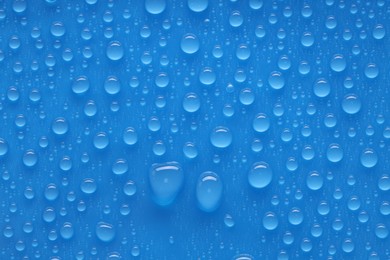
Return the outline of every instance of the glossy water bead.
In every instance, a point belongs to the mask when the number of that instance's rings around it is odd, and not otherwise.
[[[200,44],[199,40],[197,36],[191,33],[188,33],[182,37],[180,46],[181,46],[182,51],[187,54],[192,54],[196,53],[199,49],[200,48]]]
[[[210,136],[210,140],[212,145],[217,148],[224,148],[228,147],[232,143],[233,137],[232,133],[231,132],[227,127],[219,126],[218,126],[211,132]]]
[[[273,173],[271,167],[267,164],[269,163],[261,162],[258,162],[254,163],[249,171],[248,176],[248,181],[251,186],[258,189],[264,188],[270,184],[272,180],[273,176]]]
[[[196,192],[196,196],[198,203],[200,209],[206,212],[210,212],[214,211],[218,208],[221,201],[222,196],[223,188],[222,182],[220,178],[216,173],[212,172],[205,172],[200,175],[197,183]]]
[[[187,0],[187,4],[189,9],[194,12],[202,12],[206,10],[209,4],[209,0]]]
[[[359,112],[362,106],[360,98],[355,94],[349,94],[345,96],[342,101],[342,109],[348,114],[355,114]]]
[[[149,182],[153,192],[153,196],[154,200],[157,204],[162,206],[166,206],[170,204],[174,201],[182,186],[184,181],[184,174],[181,167],[179,163],[175,162],[166,162],[168,163],[157,164],[153,164],[149,172]]]
[[[124,49],[120,41],[113,41],[109,43],[106,50],[106,54],[109,59],[113,61],[121,60],[124,55]]]

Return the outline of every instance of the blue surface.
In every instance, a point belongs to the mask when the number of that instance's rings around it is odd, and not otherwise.
[[[0,1],[1,126],[0,131],[0,259],[281,259],[390,259],[390,62],[390,2],[386,0],[364,1],[323,0],[319,1],[205,0],[172,1],[164,0],[126,1],[87,0],[83,1],[37,0]]]

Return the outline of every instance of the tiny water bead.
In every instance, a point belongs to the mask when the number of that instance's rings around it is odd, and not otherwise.
[[[252,124],[253,128],[256,132],[261,133],[266,132],[270,127],[270,121],[269,117],[265,114],[264,113],[260,113],[256,115],[255,119],[254,119]]]
[[[165,10],[166,6],[166,0],[145,0],[145,8],[148,13],[155,15],[162,13]]]
[[[378,156],[374,149],[368,148],[367,148],[361,153],[360,157],[360,161],[363,166],[367,168],[371,168],[377,165],[378,160]]]
[[[210,136],[210,140],[212,145],[217,148],[225,148],[231,145],[233,137],[233,136],[229,128],[221,126],[217,126],[212,132]]]
[[[187,54],[192,54],[197,53],[200,47],[200,42],[197,36],[191,33],[187,33],[189,34],[184,35],[182,39],[181,40],[181,45],[180,43],[181,49],[182,51]]]
[[[68,131],[69,126],[67,121],[66,119],[62,117],[57,117],[52,124],[52,131],[57,135],[63,135],[67,133]]]
[[[132,196],[136,193],[137,189],[135,182],[131,180],[127,181],[123,188],[123,192],[128,196]]]
[[[112,224],[104,222],[99,222],[96,226],[95,232],[98,239],[103,242],[110,242],[113,240],[114,240],[116,233],[114,226]]]
[[[149,181],[153,194],[153,198],[156,203],[161,206],[166,206],[172,204],[182,187],[184,180],[184,174],[182,168],[178,162],[167,162],[160,164],[153,164],[149,172]]]
[[[266,229],[272,231],[270,230],[275,230],[278,226],[279,222],[277,216],[274,212],[266,212],[262,220],[263,226]]]
[[[219,206],[221,202],[222,197],[223,187],[222,182],[220,178],[216,173],[212,172],[205,172],[200,175],[198,180],[196,190],[196,196],[199,208],[203,211],[208,212],[212,212],[216,210]]]
[[[197,12],[202,12],[206,10],[208,6],[209,2],[209,0],[187,0],[187,4],[189,9],[194,12],[199,13]]]
[[[88,78],[85,76],[78,76],[74,81],[72,85],[72,90],[75,94],[79,94],[80,95],[85,93],[89,90],[90,84]]]
[[[224,217],[224,223],[227,227],[232,228],[235,224],[235,222],[233,218],[230,214],[226,214]]]
[[[360,110],[362,105],[361,102],[360,98],[355,94],[348,94],[343,98],[342,103],[342,108],[345,113],[352,115],[358,113]]]
[[[113,163],[112,168],[112,172],[117,175],[120,175],[125,174],[128,170],[128,164],[126,160],[124,159],[118,159]]]
[[[320,78],[314,83],[313,87],[313,91],[316,96],[322,98],[327,97],[330,93],[331,90],[330,85],[326,79],[322,78]]]
[[[113,61],[121,60],[124,55],[124,49],[120,41],[113,41],[109,43],[106,50],[106,54],[109,59]]]
[[[273,176],[272,170],[270,166],[265,162],[257,162],[252,165],[252,166],[248,174],[248,181],[251,186],[255,188],[260,189],[264,188],[270,184],[272,180]]]

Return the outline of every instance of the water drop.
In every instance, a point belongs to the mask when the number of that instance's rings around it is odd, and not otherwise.
[[[375,166],[376,165],[378,161],[378,157],[376,151],[370,148],[366,148],[361,154],[360,159],[360,161],[363,166],[367,168],[371,168]]]
[[[179,163],[175,162],[169,162],[161,164],[153,164],[151,169],[149,173],[149,180],[153,193],[153,199],[157,204],[162,206],[166,206],[170,204],[174,201],[182,186],[184,181],[184,175],[181,167]]]
[[[96,227],[95,231],[97,238],[103,242],[108,242],[112,241],[115,237],[115,230],[113,225],[108,223],[103,222],[99,222]]]
[[[260,113],[256,115],[255,119],[254,119],[252,124],[253,128],[256,132],[261,133],[265,132],[269,129],[270,125],[270,121],[269,117],[265,114],[264,113]]]
[[[185,35],[184,35],[181,40],[181,48],[183,52],[189,54],[193,54],[195,53],[199,50],[200,44],[198,37],[196,35],[189,33]]]
[[[166,0],[145,0],[145,8],[148,13],[156,15],[161,13],[165,10],[166,6]]]
[[[272,170],[268,164],[264,162],[257,162],[252,165],[252,166],[248,174],[248,180],[250,185],[255,188],[259,189],[263,188],[267,186],[271,183],[273,176]]]
[[[225,148],[229,146],[232,142],[232,138],[233,138],[232,134],[228,128],[227,127],[219,126],[212,131],[210,138],[211,143],[214,147],[221,148]]]
[[[118,41],[113,41],[108,44],[106,52],[107,57],[111,60],[114,61],[120,60],[124,55],[124,50],[122,44]]]
[[[359,112],[361,108],[361,101],[359,97],[357,95],[353,94],[349,94],[345,96],[342,101],[342,109],[348,114],[355,114]]]
[[[196,196],[198,203],[198,207],[202,210],[206,212],[210,212],[214,211],[219,207],[222,197],[223,186],[220,177],[216,173],[212,172],[205,172],[200,175],[197,183],[196,192]]]
[[[277,228],[279,223],[277,216],[274,212],[266,212],[264,216],[262,221],[263,225],[264,228],[268,230],[273,230]]]

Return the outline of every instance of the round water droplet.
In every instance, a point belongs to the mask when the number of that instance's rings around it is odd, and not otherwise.
[[[188,8],[194,12],[202,12],[207,9],[209,2],[208,4],[208,0],[187,0]]]
[[[385,27],[381,24],[377,24],[374,29],[372,34],[375,39],[380,40],[384,38],[386,34],[386,32]]]
[[[199,75],[199,79],[201,83],[208,86],[214,84],[216,80],[216,75],[212,68],[208,67],[202,69]]]
[[[8,150],[8,143],[2,138],[0,138],[0,157],[1,157],[7,154]]]
[[[273,176],[272,170],[268,164],[264,162],[257,162],[252,165],[252,166],[248,174],[248,180],[250,185],[255,188],[259,189],[263,188],[267,186],[271,183]]]
[[[115,230],[113,225],[108,223],[103,222],[99,222],[96,227],[95,231],[97,238],[103,242],[108,242],[112,241],[115,237]]]
[[[316,96],[321,98],[326,97],[330,94],[330,89],[331,91],[330,85],[327,81],[327,80],[323,78],[319,78],[315,83],[313,87],[313,91]]]
[[[265,132],[269,129],[270,125],[270,121],[269,117],[265,114],[264,113],[261,113],[257,114],[254,120],[252,125],[254,130],[257,132],[261,133]]]
[[[288,215],[288,220],[290,224],[294,225],[298,225],[302,223],[303,221],[303,215],[302,211],[298,208],[295,208],[295,207],[291,209]]]
[[[370,79],[376,78],[379,74],[379,70],[376,64],[372,63],[369,63],[365,68],[364,72],[366,77]]]
[[[59,194],[59,191],[56,185],[52,183],[47,185],[44,194],[45,198],[50,201],[53,201],[57,199]]]
[[[196,93],[187,93],[184,98],[183,101],[183,106],[184,110],[190,113],[193,113],[199,110],[200,106],[200,99]]]
[[[184,35],[182,39],[181,40],[181,48],[183,52],[188,54],[192,54],[196,53],[199,49],[200,48],[200,44],[199,40],[196,35],[190,33],[185,35]]]
[[[354,251],[354,244],[351,239],[345,239],[342,244],[342,250],[346,253],[350,253]]]
[[[104,84],[104,88],[107,94],[114,95],[120,92],[121,86],[120,82],[118,78],[114,76],[110,76],[105,80]]]
[[[122,44],[118,41],[113,41],[108,44],[106,52],[107,57],[111,60],[114,61],[120,60],[124,55],[124,50]]]
[[[345,70],[347,63],[346,65],[346,61],[343,55],[339,54],[335,54],[337,55],[334,55],[331,61],[330,66],[333,71],[337,72],[341,72]]]
[[[242,25],[243,23],[243,17],[239,11],[233,11],[230,16],[229,18],[229,22],[232,27],[238,27]]]
[[[224,218],[224,223],[226,226],[230,228],[234,226],[235,224],[235,222],[233,218],[230,214],[226,214]]]
[[[79,95],[86,93],[89,89],[90,86],[88,78],[85,76],[80,76],[73,82],[72,87],[72,91],[76,94],[81,94]]]
[[[232,138],[233,138],[232,134],[228,128],[221,126],[217,126],[212,132],[210,136],[210,139],[211,143],[214,147],[221,148],[225,148],[229,146],[232,142]]]
[[[276,90],[278,90],[283,88],[285,84],[285,80],[281,72],[275,71],[271,73],[268,79],[268,82],[271,87]]]
[[[323,179],[321,175],[318,172],[314,171],[312,172],[310,172],[306,180],[307,187],[312,190],[318,190],[322,188],[323,184]]]
[[[166,0],[145,0],[145,8],[148,13],[153,14],[158,14],[162,13],[165,10],[166,6]]]
[[[349,94],[345,96],[342,101],[342,109],[348,114],[355,114],[359,112],[361,108],[361,101],[359,97],[357,95],[353,94]]]
[[[61,226],[60,233],[62,238],[68,240],[72,238],[74,234],[74,231],[72,223],[68,222],[65,222],[62,227]]]
[[[263,225],[264,228],[268,230],[273,230],[277,228],[279,223],[278,220],[277,215],[273,212],[266,212],[264,216],[262,221]]]
[[[36,152],[34,150],[30,149],[26,151],[23,156],[23,164],[28,167],[32,167],[35,166],[38,160],[38,156]]]
[[[67,133],[69,127],[67,122],[65,118],[61,117],[57,117],[52,124],[52,130],[55,134],[59,135],[63,135]]]
[[[255,100],[255,95],[251,88],[245,88],[240,91],[239,98],[240,102],[244,105],[251,105]]]
[[[387,191],[390,190],[390,177],[387,175],[381,175],[383,176],[379,179],[378,184],[379,189],[383,191]]]
[[[51,26],[50,31],[52,35],[56,37],[60,37],[64,35],[65,33],[65,27],[63,23],[59,21],[54,22]]]
[[[80,186],[82,192],[84,192],[86,194],[93,194],[97,189],[97,185],[94,179],[91,178],[87,178],[83,180]]]
[[[377,225],[375,229],[375,234],[378,238],[383,239],[387,238],[389,234],[389,231],[385,225],[381,223]]]
[[[371,168],[375,166],[376,165],[378,161],[378,157],[376,153],[373,149],[367,148],[362,152],[360,157],[360,161],[363,166],[367,168]]]
[[[133,145],[137,143],[138,139],[138,135],[136,131],[133,127],[127,127],[123,135],[123,141],[128,145]]]
[[[129,196],[133,196],[135,194],[137,190],[135,182],[131,180],[129,180],[124,186],[123,190],[126,195]]]
[[[153,198],[155,202],[159,205],[164,206],[171,204],[175,199],[182,187],[184,179],[184,175],[181,167],[179,163],[175,162],[169,162],[161,164],[153,164],[151,169],[149,173],[149,180],[153,193]]]
[[[196,158],[198,154],[198,152],[197,148],[194,143],[190,142],[186,142],[183,148],[183,152],[186,157],[190,159]]]
[[[197,183],[196,192],[196,196],[198,204],[198,207],[202,210],[206,212],[210,212],[214,211],[219,207],[222,197],[223,187],[220,178],[216,173],[212,172],[205,172],[200,175]]]
[[[335,163],[341,161],[343,158],[343,151],[340,145],[338,144],[330,144],[327,150],[326,156],[327,154],[327,158],[330,162],[334,162]]]
[[[243,44],[239,45],[236,51],[236,56],[238,59],[243,61],[248,59],[250,57],[251,53],[250,49],[249,48],[246,44]]]
[[[112,166],[112,172],[117,175],[121,175],[127,172],[128,170],[128,165],[125,159],[117,159]]]
[[[95,147],[96,148],[101,150],[107,147],[109,143],[109,140],[107,134],[104,132],[99,132],[94,138],[93,143]]]

